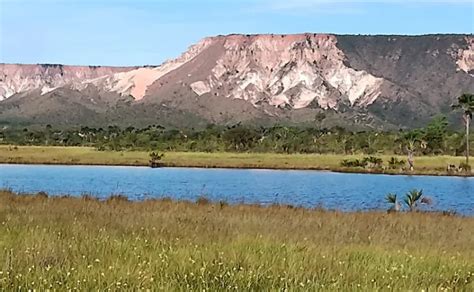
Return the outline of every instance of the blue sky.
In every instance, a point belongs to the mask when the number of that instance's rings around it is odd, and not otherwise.
[[[416,34],[439,33],[474,33],[474,0],[293,0],[201,0],[94,0],[0,0],[0,63],[55,63],[85,65],[134,65],[159,64],[166,59],[176,57],[189,46],[205,36],[234,33],[286,33],[319,32],[346,34]]]

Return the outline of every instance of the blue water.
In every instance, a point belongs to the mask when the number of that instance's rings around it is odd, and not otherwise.
[[[328,172],[287,170],[202,169],[196,168],[162,168],[94,166],[56,166],[34,165],[0,165],[0,188],[7,188],[20,193],[27,193],[44,191],[52,195],[77,195],[90,194],[103,199],[113,194],[123,194],[134,200],[141,200],[149,198],[168,197],[179,199],[193,200],[202,195],[214,201],[224,200],[230,203],[247,203],[268,204],[277,203],[308,207],[321,207],[346,211],[386,209],[388,206],[384,199],[386,194],[392,192],[401,195],[414,188],[420,189],[433,200],[433,206],[424,209],[433,210],[448,210],[470,216],[474,216],[474,178],[421,176],[399,176],[359,174],[348,174]]]

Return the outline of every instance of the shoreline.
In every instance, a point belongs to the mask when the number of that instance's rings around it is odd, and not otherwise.
[[[219,152],[214,153],[194,152],[165,152],[165,156],[160,163],[161,167],[194,168],[239,169],[299,170],[324,171],[339,173],[373,174],[419,176],[474,177],[474,173],[447,172],[445,168],[448,164],[458,165],[463,161],[463,157],[445,156],[420,156],[415,158],[415,171],[405,171],[390,169],[349,168],[340,166],[340,162],[344,159],[359,159],[365,155],[312,154],[245,153]],[[148,151],[99,151],[90,147],[33,146],[0,145],[0,164],[27,165],[74,165],[91,166],[126,166],[149,167]],[[389,155],[384,155],[375,155],[386,161],[391,157],[396,157],[403,160],[405,156]]]
[[[313,167],[295,167],[291,166],[287,167],[270,167],[259,165],[239,166],[227,165],[229,166],[221,165],[196,165],[192,164],[186,165],[170,163],[166,163],[156,168],[187,168],[210,169],[218,169],[265,170],[279,170],[283,171],[287,170],[304,171],[309,171],[328,172],[346,174],[367,174],[371,175],[410,176],[422,176],[445,177],[451,177],[470,178],[474,177],[474,174],[469,174],[457,173],[421,171],[407,172],[406,171],[400,172],[394,172],[382,170],[371,169],[337,169]],[[100,163],[83,163],[79,162],[75,163],[47,162],[8,162],[0,161],[0,165],[25,165],[64,166],[89,166],[112,167],[143,167],[152,168],[146,164],[122,164],[106,163],[108,164]]]
[[[200,207],[205,206],[209,206],[215,208],[221,208],[225,207],[234,208],[271,209],[286,209],[299,211],[353,215],[358,214],[396,215],[411,214],[418,214],[422,216],[446,216],[460,218],[465,218],[474,220],[474,214],[470,214],[460,213],[453,210],[431,209],[432,210],[416,209],[415,211],[403,210],[393,212],[388,209],[378,208],[345,210],[334,208],[327,208],[317,205],[312,207],[287,203],[275,203],[235,202],[230,202],[226,200],[214,200],[204,195],[197,196],[195,200],[191,199],[175,198],[170,196],[156,197],[150,197],[142,199],[132,199],[128,196],[124,194],[111,194],[105,197],[99,197],[89,194],[83,194],[79,195],[71,194],[52,194],[44,191],[32,192],[21,192],[12,190],[7,188],[5,189],[0,188],[0,195],[18,196],[23,199],[64,200],[83,200],[106,204],[115,202],[135,204],[164,203],[181,204]]]

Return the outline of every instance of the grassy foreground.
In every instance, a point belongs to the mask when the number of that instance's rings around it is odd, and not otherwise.
[[[423,213],[342,213],[290,208],[282,206],[262,207],[245,205],[229,206],[222,204],[175,202],[168,200],[157,200],[134,203],[118,198],[102,202],[89,198],[49,198],[45,195],[19,196],[6,191],[0,191],[0,290],[54,289],[59,290],[129,290],[146,289],[171,291],[236,290],[268,291],[273,290],[307,291],[326,290],[344,291],[357,290],[422,290],[429,291],[451,289],[458,291],[474,291],[474,219]]]
[[[298,154],[248,153],[213,153],[191,152],[166,152],[163,162],[164,166],[191,167],[212,167],[245,168],[294,169],[310,169],[352,172],[373,172],[369,170],[361,168],[341,168],[340,163],[343,159],[362,158],[364,155]],[[88,147],[64,147],[8,146],[2,145],[0,149],[0,163],[43,164],[119,165],[141,166],[148,165],[149,153],[142,151],[127,151],[121,152],[101,151]],[[458,165],[464,161],[464,157],[442,156],[422,156],[415,159],[415,171],[410,173],[419,174],[447,175],[446,168],[448,164]],[[392,156],[406,160],[405,156],[385,155],[378,155],[386,163]],[[385,173],[397,174],[404,173],[398,170],[384,170]]]

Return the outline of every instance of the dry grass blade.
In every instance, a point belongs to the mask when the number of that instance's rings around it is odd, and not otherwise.
[[[2,290],[22,289],[51,290],[161,290],[199,291],[206,290],[238,290],[263,291],[288,289],[294,291],[339,290],[433,290],[450,289],[472,291],[474,264],[474,219],[440,214],[409,212],[390,214],[382,212],[344,213],[277,206],[264,207],[218,203],[177,202],[167,199],[131,203],[116,196],[107,202],[97,201],[86,197],[82,198],[17,195],[5,191],[0,193],[0,286]]]

